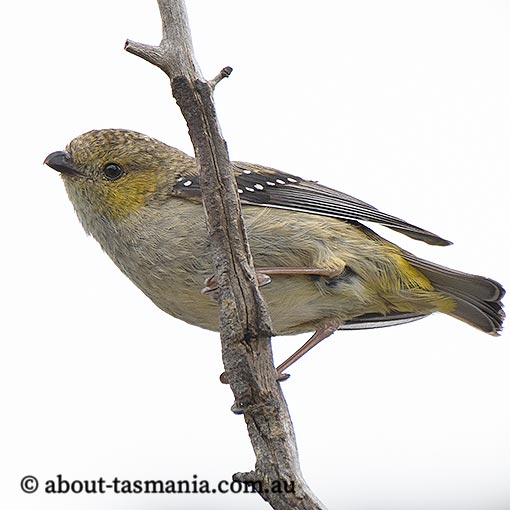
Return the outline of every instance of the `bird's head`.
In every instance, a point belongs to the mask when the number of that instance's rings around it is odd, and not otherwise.
[[[114,222],[122,220],[152,201],[165,199],[171,191],[177,177],[182,172],[189,172],[195,168],[193,159],[180,151],[152,138],[132,131],[116,129],[91,131],[79,136],[70,142],[64,151],[52,152],[43,163],[60,172],[65,184],[69,197],[82,221],[84,215],[100,217]]]

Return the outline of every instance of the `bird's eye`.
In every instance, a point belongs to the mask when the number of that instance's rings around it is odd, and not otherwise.
[[[119,179],[124,173],[124,172],[121,166],[116,163],[109,163],[104,166],[103,171],[104,176],[109,180],[113,181]]]

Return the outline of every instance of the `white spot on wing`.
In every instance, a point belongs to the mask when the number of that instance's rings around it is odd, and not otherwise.
[[[257,183],[257,184],[254,185],[254,188],[258,190],[262,190],[264,189],[263,185]]]
[[[281,179],[276,179],[276,183],[281,184],[286,184],[285,181],[284,181]]]
[[[243,170],[243,173],[246,174],[251,174],[252,173],[251,170]]]
[[[256,191],[252,188],[250,187],[249,187],[245,187],[246,190],[252,192]]]
[[[266,184],[270,186],[275,186],[275,183],[270,181],[266,181]]]
[[[291,177],[288,177],[287,180],[292,183],[296,183],[299,182],[295,179]]]
[[[183,185],[183,186],[187,187],[191,185],[192,185],[192,181],[190,180],[188,180],[184,182]]]
[[[243,190],[239,188],[238,191],[238,193],[242,194],[244,191]]]

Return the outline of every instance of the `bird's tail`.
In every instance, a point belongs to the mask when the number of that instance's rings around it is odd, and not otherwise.
[[[430,281],[436,290],[453,299],[456,308],[448,314],[494,336],[499,335],[505,316],[501,300],[505,293],[504,288],[497,282],[491,279],[454,270],[423,260],[409,253],[405,252],[403,256],[408,262],[422,272]]]

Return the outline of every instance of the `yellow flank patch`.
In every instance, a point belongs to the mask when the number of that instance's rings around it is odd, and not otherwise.
[[[433,287],[429,280],[417,269],[407,262],[404,258],[397,254],[393,257],[396,260],[397,266],[402,277],[402,282],[406,288],[415,288],[417,287],[426,290],[432,291]]]
[[[456,306],[454,300],[444,295],[440,292],[435,291],[431,283],[419,270],[415,268],[399,255],[396,255],[396,259],[402,278],[403,286],[410,290],[413,296],[419,302],[421,297],[432,305],[439,311],[444,312],[450,312],[454,310]],[[427,291],[421,296],[420,291]]]
[[[104,204],[113,220],[120,220],[145,205],[148,199],[157,189],[158,176],[156,172],[146,171],[137,171],[128,173],[123,177],[116,181],[110,182],[104,182]]]

